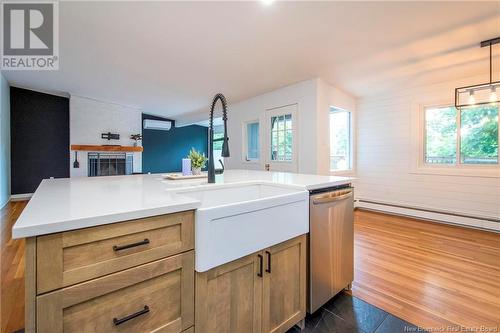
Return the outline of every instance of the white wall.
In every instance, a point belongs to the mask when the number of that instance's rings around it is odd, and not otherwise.
[[[265,111],[272,108],[298,103],[298,172],[314,174],[330,174],[329,165],[329,110],[330,106],[340,107],[354,112],[356,108],[356,101],[354,97],[330,85],[321,79],[312,79],[278,89],[273,91],[229,106],[228,125],[230,138],[231,158],[226,160],[229,168],[264,169],[265,162],[262,157],[258,164],[244,161],[243,142],[243,123],[253,120],[260,120],[260,135],[261,153],[264,144],[268,144],[264,126],[266,122]]]
[[[231,157],[225,159],[228,168],[235,169],[257,169],[264,170],[265,161],[262,155],[262,146],[265,142],[264,124],[266,123],[266,110],[278,107],[298,103],[298,111],[298,171],[301,173],[316,173],[316,153],[317,149],[316,142],[316,114],[317,100],[316,95],[317,83],[317,79],[312,79],[278,89],[252,98],[241,102],[229,105],[228,118],[228,133],[230,140]],[[242,127],[244,122],[257,119],[260,120],[260,132],[261,158],[259,163],[251,163],[244,161],[243,144],[243,134]]]
[[[10,154],[10,90],[9,85],[5,78],[0,73],[0,207],[3,207],[9,200],[11,191],[10,186],[10,165],[11,161]]]
[[[141,109],[110,103],[95,100],[74,95],[70,96],[70,144],[92,144],[97,145],[108,144],[133,145],[134,141],[130,139],[130,134],[135,134],[142,133],[142,121],[141,117],[142,113]],[[73,168],[74,155],[74,151],[71,151],[70,164],[70,177],[87,176],[87,152],[78,151],[78,159],[80,163],[80,168]],[[142,168],[142,153],[136,152],[134,155],[134,172],[141,172]],[[109,141],[101,138],[101,133],[106,133],[108,132],[120,134],[120,140],[113,140]]]
[[[409,90],[401,90],[375,98],[367,98],[359,100],[357,113],[358,141],[356,194],[358,198],[443,211],[443,210],[461,214],[496,218],[500,218],[500,178],[493,178],[437,175],[411,173],[416,159],[412,150],[412,112],[416,112],[415,104],[449,103],[453,105],[454,91],[455,87],[487,81],[487,77],[477,77],[463,80],[416,88]]]

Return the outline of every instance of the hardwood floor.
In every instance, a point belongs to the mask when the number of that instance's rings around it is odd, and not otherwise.
[[[396,316],[421,327],[447,331],[458,331],[456,325],[469,328],[491,327],[490,332],[500,332],[500,234],[498,234],[364,211],[357,211],[355,215],[355,278],[352,294]]]
[[[0,278],[1,283],[0,306],[0,333],[10,333],[12,332],[24,328],[24,240],[12,240],[11,235],[12,226],[15,222],[26,205],[27,201],[21,202],[12,202],[7,204],[4,208],[0,210],[0,244],[1,252],[0,263],[1,267]]]
[[[465,327],[493,327],[500,332],[500,234],[492,233],[357,210],[355,214],[355,278],[352,294],[392,314],[420,327],[439,329],[443,332],[456,330],[456,324]],[[11,240],[11,228],[27,202],[12,202],[0,211],[1,280],[0,333],[10,333],[24,327],[24,240]]]

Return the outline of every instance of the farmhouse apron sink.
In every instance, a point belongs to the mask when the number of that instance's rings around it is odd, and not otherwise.
[[[195,213],[195,249],[196,253],[195,266],[196,271],[203,272],[215,267],[303,234],[309,232],[309,193],[305,190],[290,186],[259,182],[261,183],[228,184],[190,188],[175,191],[179,195],[186,196],[200,201],[201,205]]]

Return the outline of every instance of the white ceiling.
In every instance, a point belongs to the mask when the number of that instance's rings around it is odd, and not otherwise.
[[[500,1],[490,2],[276,2],[269,6],[255,2],[60,2],[60,71],[13,71],[4,73],[11,84],[46,91],[61,91],[117,103],[142,107],[145,112],[172,117],[207,108],[213,95],[221,91],[232,103],[302,80],[319,77],[358,97],[380,93],[398,86],[422,84],[486,73],[488,52],[478,47],[479,41],[500,36]],[[500,54],[500,44],[495,54]]]

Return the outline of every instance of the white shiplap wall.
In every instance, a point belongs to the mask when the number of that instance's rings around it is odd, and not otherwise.
[[[399,91],[375,98],[359,99],[357,111],[357,173],[356,190],[357,198],[388,203],[483,217],[500,219],[500,178],[474,177],[423,174],[413,173],[415,153],[411,148],[412,142],[412,112],[416,111],[414,105],[419,104],[439,104],[445,101],[453,103],[454,89],[456,87],[486,81],[486,77],[477,77],[468,79]],[[500,223],[475,225],[479,227],[486,227],[500,230]]]

